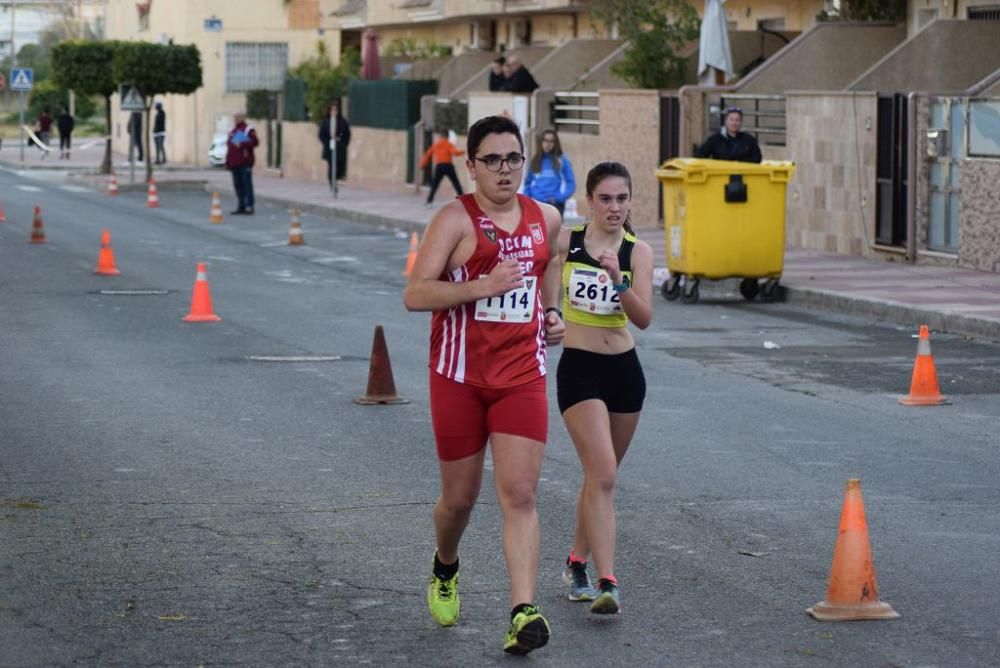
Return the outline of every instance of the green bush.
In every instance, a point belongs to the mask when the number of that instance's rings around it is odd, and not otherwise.
[[[416,60],[423,60],[438,57],[444,57],[452,55],[452,47],[433,41],[418,43],[414,38],[396,38],[387,44],[384,50],[384,55],[390,57],[407,57]]]
[[[453,131],[457,134],[464,135],[468,130],[469,125],[468,118],[468,103],[460,100],[449,100],[449,101],[437,104],[434,113],[434,129],[436,132],[445,131]]]
[[[249,118],[263,119],[271,117],[271,101],[274,94],[271,90],[257,89],[246,92],[246,113]]]

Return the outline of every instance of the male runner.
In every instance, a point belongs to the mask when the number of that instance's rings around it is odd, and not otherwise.
[[[404,303],[410,311],[432,311],[430,365],[430,403],[443,489],[434,510],[437,548],[427,598],[431,616],[444,627],[456,624],[461,606],[458,593],[459,543],[480,491],[487,440],[491,444],[496,490],[503,516],[503,547],[510,582],[511,622],[504,641],[504,651],[523,655],[546,644],[552,630],[534,602],[539,556],[539,527],[536,509],[536,491],[547,433],[546,346],[560,343],[565,329],[559,311],[561,269],[555,259],[561,218],[555,208],[518,194],[525,152],[518,126],[508,117],[494,116],[481,119],[469,129],[466,164],[477,191],[450,202],[435,214],[427,229],[404,294]]]

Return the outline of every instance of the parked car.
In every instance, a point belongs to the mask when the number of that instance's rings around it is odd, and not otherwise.
[[[228,133],[216,133],[213,137],[208,153],[208,160],[210,165],[224,167],[226,158],[227,149]]]

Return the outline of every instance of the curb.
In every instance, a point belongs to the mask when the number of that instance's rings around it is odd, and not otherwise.
[[[421,231],[427,226],[414,221],[338,207],[331,205],[325,205],[298,201],[271,195],[261,195],[255,194],[255,200],[268,203],[278,207],[290,209],[295,208],[300,211],[333,218],[350,223],[405,230],[406,232]],[[219,190],[231,196],[235,193],[232,188],[228,187],[220,189],[206,182],[203,187],[207,193]]]
[[[979,338],[990,339],[1000,341],[1000,320],[976,317],[958,313],[949,313],[917,307],[902,303],[841,294],[830,291],[811,288],[802,288],[784,285],[787,303],[803,306],[835,311],[845,314],[878,318],[916,327],[926,325],[932,330]]]
[[[175,191],[190,190],[197,191],[202,189],[208,181],[200,179],[170,180],[156,181],[158,191]],[[106,190],[108,175],[102,175],[91,173],[71,173],[67,175],[67,180],[85,185],[99,192]],[[145,192],[149,186],[143,180],[132,183],[118,181],[118,192]]]

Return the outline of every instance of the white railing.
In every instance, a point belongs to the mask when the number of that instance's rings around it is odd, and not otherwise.
[[[599,92],[581,92],[559,91],[554,94],[551,117],[553,124],[557,129],[585,133],[596,133],[600,125],[599,110]]]

